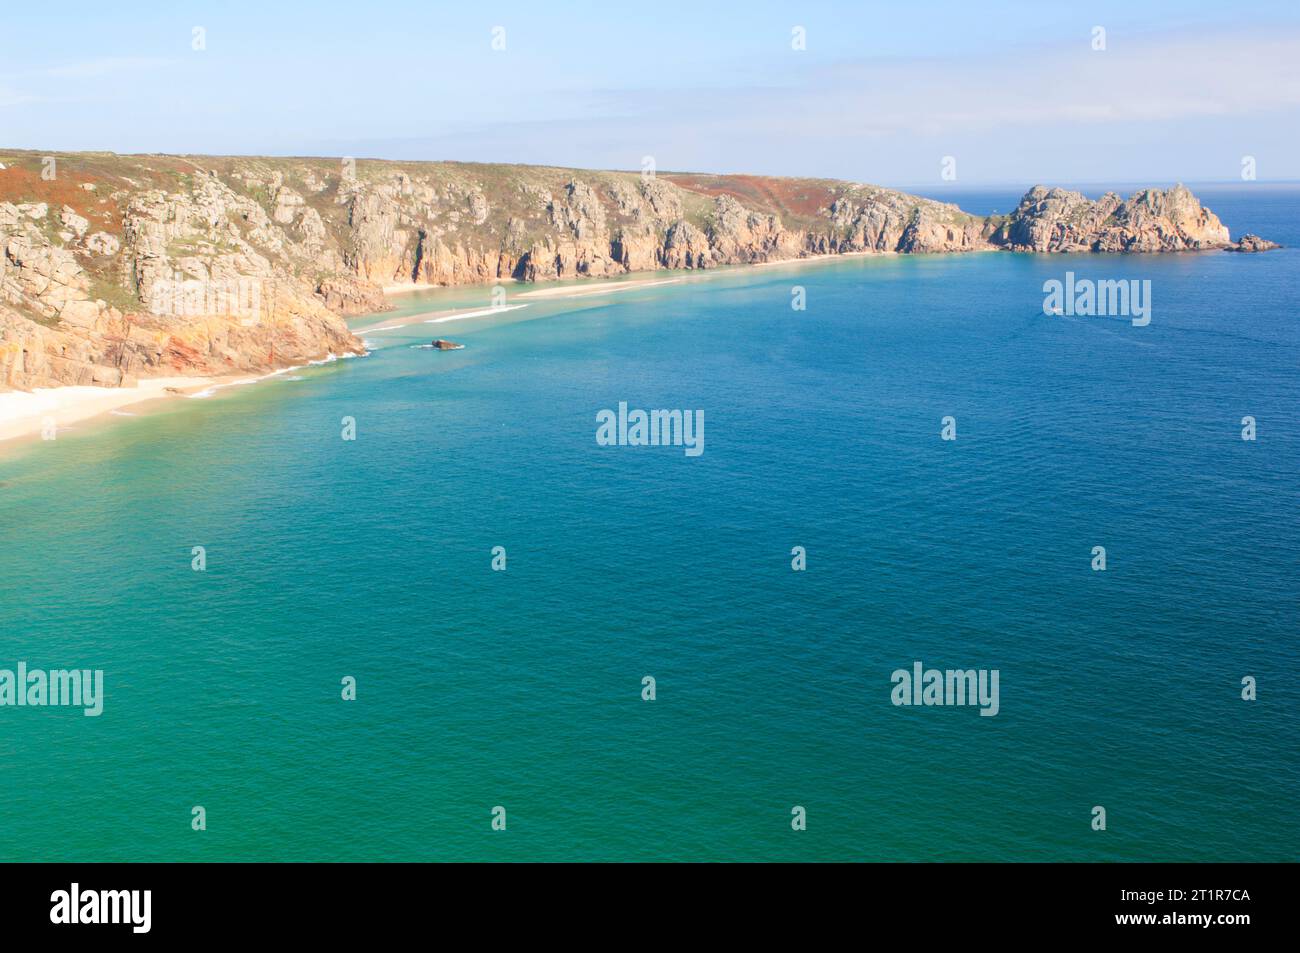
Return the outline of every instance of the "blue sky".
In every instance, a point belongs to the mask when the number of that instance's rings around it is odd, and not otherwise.
[[[1260,180],[1300,179],[1300,5],[1293,2],[955,2],[554,4],[395,2],[279,4],[224,2],[9,4],[0,23],[0,146],[39,149],[319,155],[519,162],[634,169],[650,154],[660,169],[828,176],[895,185],[922,185],[938,181],[944,156],[954,157],[958,186],[990,183],[1238,180],[1243,156],[1254,156]],[[795,26],[806,29],[806,50],[791,49]],[[1106,30],[1106,50],[1091,49],[1096,26]],[[505,50],[492,49],[493,27],[504,27]],[[192,49],[195,27],[204,29],[205,50]]]

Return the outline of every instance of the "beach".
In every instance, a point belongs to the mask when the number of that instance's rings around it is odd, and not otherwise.
[[[607,279],[594,278],[589,280],[603,283],[596,286],[567,286],[537,289],[516,294],[520,298],[559,298],[580,297],[594,294],[609,293],[677,283],[684,279],[680,277],[663,279],[652,279],[612,282]]]
[[[168,377],[143,380],[132,388],[112,388],[88,386],[72,386],[0,393],[0,443],[40,434],[52,423],[56,434],[59,429],[147,401],[180,396],[190,396],[233,381],[225,378]]]
[[[355,334],[362,335],[393,330],[421,323],[435,324],[506,313],[528,307],[524,304],[485,308],[451,309],[418,313],[399,317],[389,317],[372,326],[353,328]],[[446,290],[431,288],[425,290]]]
[[[555,287],[544,287],[512,293],[511,298],[546,299],[574,298],[636,290],[715,277],[721,274],[733,274],[740,269],[830,262],[861,257],[882,257],[899,254],[893,251],[878,251],[870,250],[787,258],[722,266],[718,268],[693,270],[686,273],[668,272],[674,276],[665,278],[651,277],[623,281],[606,277],[578,277],[584,283],[579,285],[567,284]],[[446,286],[403,284],[383,287],[385,295],[402,295],[417,292],[447,291]],[[513,279],[500,279],[503,286],[512,287],[521,284]],[[638,272],[645,275],[659,275],[663,270]],[[451,315],[446,319],[479,315],[475,314]],[[510,310],[506,307],[481,311],[484,315],[492,310]],[[404,319],[404,323],[413,323],[414,318]]]

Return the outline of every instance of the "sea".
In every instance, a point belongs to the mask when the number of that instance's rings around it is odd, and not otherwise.
[[[527,296],[527,285],[505,288],[510,308],[450,322],[392,325],[419,315],[492,308],[488,286],[405,294],[393,313],[353,319],[373,351],[193,399],[170,399],[0,449],[0,669],[103,671],[102,713],[71,706],[0,706],[0,861],[1292,861],[1300,859],[1300,376],[1300,188],[1246,183],[1195,190],[1237,235],[1249,230],[1289,247],[1264,254],[882,256],[654,276],[668,284],[615,281],[581,297]],[[1044,313],[1044,284],[1074,279],[1150,282],[1150,319]],[[599,415],[620,407],[702,414],[702,450],[597,440]],[[997,705],[899,704],[898,676],[922,669],[997,672]],[[934,192],[972,212],[1010,211],[1023,189]],[[417,348],[437,336],[465,345],[455,352]]]

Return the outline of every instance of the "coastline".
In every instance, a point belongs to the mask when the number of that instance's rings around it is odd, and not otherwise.
[[[149,401],[181,397],[198,398],[210,397],[216,390],[239,384],[255,383],[299,368],[286,367],[251,376],[196,377],[178,376],[143,379],[133,388],[113,388],[77,385],[21,391],[0,391],[0,452],[24,438],[39,438],[49,420],[60,430],[81,422],[120,412],[122,416],[136,416],[125,409]],[[639,273],[645,277],[619,281],[596,277],[584,279],[578,284],[516,292],[512,297],[546,300],[561,300],[703,280],[760,267],[795,265],[896,254],[892,252],[861,251],[797,257],[690,272],[668,271],[665,277],[663,268]],[[352,329],[357,336],[397,329],[420,323],[433,324],[490,316],[528,307],[522,303],[493,308],[461,308],[424,312],[397,319],[376,313],[376,324]],[[445,286],[404,284],[384,287],[385,296],[448,290]]]
[[[212,396],[216,390],[234,385],[255,383],[300,369],[303,365],[275,369],[251,376],[197,377],[173,377],[145,379],[132,389],[72,385],[28,391],[0,391],[0,454],[16,440],[39,436],[49,417],[59,429],[148,401],[179,397],[200,398]],[[645,276],[627,280],[582,276],[573,284],[539,288],[512,294],[513,299],[563,300],[714,279],[723,276],[741,274],[752,269],[806,265],[857,259],[900,256],[898,251],[856,250],[727,265],[705,270],[656,269],[628,274]],[[422,324],[434,324],[495,315],[528,307],[527,302],[486,308],[459,308],[424,312],[398,318],[375,312],[375,325],[351,328],[356,337]],[[383,287],[385,296],[452,290],[452,286],[429,284],[404,284]],[[945,253],[961,255],[1004,249],[983,248]],[[332,355],[309,364],[323,364],[338,358]],[[515,287],[527,282],[510,279]]]
[[[189,377],[145,378],[134,388],[112,388],[89,386],[72,386],[21,391],[0,392],[0,450],[11,442],[26,437],[40,436],[48,421],[59,429],[148,401],[175,397],[190,396],[235,382],[237,378]]]
[[[39,438],[50,420],[59,432],[74,424],[120,412],[120,416],[137,416],[124,409],[150,401],[180,398],[201,399],[213,396],[218,390],[238,385],[257,383],[313,365],[327,364],[341,358],[331,354],[325,358],[298,365],[279,368],[254,375],[208,376],[199,377],[179,376],[143,379],[133,388],[114,388],[76,385],[21,391],[0,391],[0,454],[25,438]],[[435,324],[517,310],[528,306],[518,304],[488,309],[455,309],[417,314],[401,319],[380,320],[377,326],[353,329],[356,335],[399,328],[419,323]],[[445,290],[435,286],[418,286],[407,290]]]
[[[531,282],[515,279],[497,279],[496,283],[508,288],[532,284],[533,290],[511,292],[508,299],[562,299],[592,296],[702,280],[764,267],[793,266],[865,258],[898,256],[899,252],[870,250],[808,255],[781,259],[723,265],[708,269],[656,269],[629,272],[618,276],[593,276],[581,275],[562,280],[576,283],[553,287],[536,287],[542,284],[549,284],[553,279]],[[438,315],[440,321],[479,316],[514,309],[523,305],[507,305],[463,313],[458,309],[428,313],[381,322],[376,327],[354,328],[354,333],[384,330],[413,323],[420,319]],[[460,285],[408,284],[383,287],[385,295],[403,295],[419,292],[434,292],[487,286],[490,282],[485,281]]]
[[[709,269],[674,269],[660,268],[631,272],[617,276],[577,276],[565,281],[577,281],[583,284],[539,288],[534,286],[550,281],[530,282],[512,278],[495,280],[504,287],[517,287],[523,284],[533,284],[534,290],[515,292],[511,298],[572,298],[698,280],[752,268],[798,265],[861,258],[897,256],[899,252],[867,250],[818,254],[808,254],[795,257],[722,265]],[[461,285],[411,284],[383,286],[385,296],[438,291],[488,285],[489,281]]]
[[[686,275],[661,279],[651,278],[628,281],[612,281],[608,278],[594,277],[585,280],[602,283],[597,285],[569,286],[543,288],[516,293],[515,298],[562,298],[579,297],[596,294],[617,292],[627,290],[678,283],[688,279]],[[656,272],[645,272],[642,274],[653,274]]]
[[[527,307],[526,303],[498,307],[449,309],[418,313],[401,317],[389,317],[372,326],[352,328],[353,333],[359,337],[370,334],[394,330],[421,323],[435,324],[478,317],[485,317],[517,310]],[[448,290],[431,286],[429,290]]]

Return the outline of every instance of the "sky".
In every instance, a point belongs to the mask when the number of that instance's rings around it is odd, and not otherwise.
[[[1020,2],[674,2],[637,3],[353,2],[74,2],[8,4],[0,21],[0,147],[40,150],[293,155],[510,162],[639,170],[650,155],[657,169],[834,177],[884,185],[1240,181],[1243,160],[1251,156],[1259,181],[1300,180],[1300,3],[1257,0],[1247,3],[1083,0]]]

